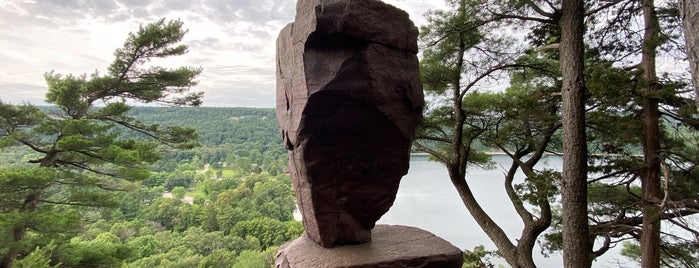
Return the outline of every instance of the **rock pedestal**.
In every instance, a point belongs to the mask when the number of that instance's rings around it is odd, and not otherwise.
[[[393,205],[400,180],[408,171],[410,145],[419,122],[424,104],[417,57],[417,30],[404,11],[377,0],[298,0],[295,21],[282,30],[277,41],[277,118],[280,124],[283,140],[290,157],[289,169],[307,237],[326,248],[341,244],[356,244],[371,241],[371,231],[377,220]]]
[[[392,267],[413,268],[458,268],[462,266],[463,260],[463,253],[451,244],[429,232],[414,227],[383,225],[379,225],[373,230],[373,242],[359,245],[347,245],[330,248],[321,247],[306,236],[297,239],[280,247],[277,257],[276,268],[368,268],[388,268]]]

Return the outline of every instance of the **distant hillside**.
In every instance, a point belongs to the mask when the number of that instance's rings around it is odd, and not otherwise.
[[[283,169],[286,165],[287,154],[286,150],[282,145],[274,109],[270,108],[197,107],[135,107],[129,114],[146,123],[157,123],[165,126],[170,125],[175,125],[195,128],[199,136],[199,141],[202,146],[193,150],[185,151],[173,151],[166,155],[166,159],[175,161],[169,165],[162,164],[162,168],[166,170],[174,168],[175,164],[181,161],[190,161],[195,155],[205,163],[209,163],[215,166],[222,163],[234,163],[238,165],[255,168],[254,163],[260,163],[270,171]]]
[[[223,108],[213,107],[135,107],[129,114],[144,122],[166,125],[175,125],[191,127],[197,130],[200,136],[199,141],[206,146],[211,146],[225,144],[235,144],[249,142],[261,143],[267,145],[282,145],[279,136],[279,127],[275,117],[275,111],[271,108],[237,108],[227,107]]]

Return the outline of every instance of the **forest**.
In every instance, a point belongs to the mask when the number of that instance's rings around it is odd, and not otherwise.
[[[448,0],[446,9],[426,12],[428,24],[420,27],[421,76],[428,103],[413,148],[443,164],[465,207],[496,247],[466,250],[465,267],[495,267],[490,258],[497,257],[512,267],[537,267],[531,255],[535,249],[547,254],[562,253],[564,267],[592,267],[596,258],[618,247],[634,267],[699,267],[699,96],[699,39],[695,38],[699,7],[691,1],[613,0],[608,1]],[[294,199],[288,175],[283,173],[287,163],[273,109],[200,107],[204,92],[197,91],[197,78],[203,70],[197,67],[164,68],[146,64],[151,61],[187,53],[181,21],[161,19],[130,34],[106,72],[80,76],[45,73],[48,106],[0,103],[0,203],[0,267],[270,267],[279,245],[302,234],[302,225],[293,219]],[[519,235],[511,238],[483,208],[469,188],[469,165],[489,166],[488,150],[502,152],[513,160],[497,183],[508,193],[502,199],[514,208],[523,227]],[[538,165],[546,154],[562,156],[562,170],[540,169]],[[160,107],[134,107],[133,103]],[[658,68],[667,61],[672,68]]]
[[[160,19],[129,35],[123,47],[114,51],[115,59],[108,67],[108,72],[77,76],[49,72],[44,75],[48,88],[46,95],[47,106],[0,103],[0,242],[0,267],[269,267],[273,264],[278,245],[302,235],[302,224],[294,219],[295,202],[289,176],[282,171],[286,165],[286,152],[277,138],[278,128],[273,109],[186,107],[200,105],[203,92],[192,90],[202,69],[188,66],[172,68],[144,66],[149,60],[182,55],[187,52],[187,46],[180,43],[185,33],[181,21]],[[158,108],[132,107],[126,100],[162,106]]]
[[[60,267],[269,267],[273,264],[277,248],[281,244],[301,235],[304,227],[292,217],[295,203],[289,177],[281,172],[287,161],[286,151],[278,140],[278,128],[273,109],[235,108],[165,108],[138,107],[131,110],[128,114],[140,120],[166,125],[185,125],[193,127],[199,135],[199,146],[185,150],[171,149],[164,152],[161,159],[151,164],[149,176],[132,189],[120,191],[109,197],[109,204],[102,207],[58,206],[36,213],[31,232],[21,243],[11,243],[8,224],[12,224],[12,213],[3,210],[0,252],[5,255],[10,248],[21,249],[20,254],[13,267],[50,267],[60,264]],[[0,156],[3,184],[2,200],[6,203],[9,193],[6,187],[13,185],[7,170],[25,167],[29,158],[37,157],[24,147],[6,147]]]

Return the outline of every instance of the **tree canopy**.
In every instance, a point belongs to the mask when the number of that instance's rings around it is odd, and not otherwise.
[[[17,256],[30,252],[36,244],[33,239],[50,239],[63,227],[67,233],[77,221],[76,213],[63,213],[71,207],[92,207],[115,206],[113,191],[134,189],[136,182],[149,178],[149,166],[160,158],[158,147],[162,144],[177,148],[191,148],[197,145],[195,131],[190,128],[175,126],[162,127],[157,124],[145,124],[126,114],[131,108],[126,102],[160,103],[175,105],[199,105],[203,93],[190,90],[196,83],[195,79],[201,72],[201,68],[183,67],[172,69],[146,65],[150,60],[185,54],[188,47],[180,43],[185,33],[181,22],[161,19],[130,34],[122,48],[115,50],[115,60],[108,68],[108,73],[76,76],[50,72],[45,75],[47,86],[46,102],[54,105],[44,110],[28,104],[15,105],[0,103],[0,144],[4,147],[19,145],[29,148],[32,152],[28,165],[16,169],[4,170],[0,174],[2,182],[3,218],[2,240],[9,244],[2,246],[2,267],[9,267]]]
[[[421,64],[425,89],[431,99],[415,146],[444,164],[467,209],[495,244],[499,255],[514,267],[533,267],[531,252],[537,238],[545,250],[563,250],[567,265],[589,267],[588,262],[618,244],[640,245],[645,267],[657,265],[696,267],[696,253],[686,246],[697,243],[695,225],[686,216],[697,214],[697,197],[674,186],[689,187],[695,192],[697,162],[692,152],[697,148],[697,116],[686,78],[655,72],[658,56],[681,62],[682,46],[677,7],[671,3],[656,4],[651,1],[479,1],[448,1],[449,9],[428,13],[429,25],[422,28],[423,57]],[[514,159],[503,180],[509,200],[524,224],[520,237],[512,241],[481,208],[469,189],[467,165],[487,163],[483,150],[499,150]],[[535,168],[543,153],[562,154],[564,161],[563,172]],[[500,92],[491,90],[493,85],[507,79],[510,85]],[[514,178],[519,170],[525,175],[523,184]],[[676,227],[682,232],[669,231]]]

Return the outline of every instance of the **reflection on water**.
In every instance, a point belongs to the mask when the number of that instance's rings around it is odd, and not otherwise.
[[[379,220],[379,224],[396,224],[414,226],[427,230],[449,241],[456,246],[463,249],[472,249],[478,245],[485,245],[487,249],[494,250],[494,245],[469,214],[449,179],[446,169],[440,163],[429,161],[426,156],[412,156],[409,173],[402,179],[396,200],[390,210]],[[513,242],[518,237],[523,225],[506,195],[503,187],[505,170],[512,162],[506,155],[496,155],[492,157],[495,164],[494,169],[469,168],[467,177],[470,186],[476,198],[484,209],[500,226],[508,235]],[[617,264],[622,263],[622,267],[629,267],[630,263],[619,256],[618,249],[614,249],[595,262],[593,267],[621,267]],[[562,256],[557,253],[545,259],[540,253],[538,245],[535,249],[535,261],[539,267],[562,267]],[[548,168],[561,169],[561,157],[550,156],[544,159],[544,164],[536,168]],[[519,179],[524,176],[520,172]]]

